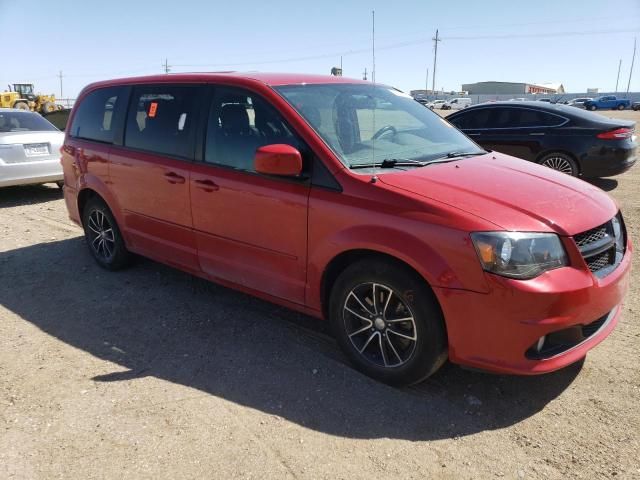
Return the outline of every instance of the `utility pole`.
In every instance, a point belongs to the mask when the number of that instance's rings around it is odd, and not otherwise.
[[[429,76],[429,67],[427,67],[426,73],[425,90],[425,94],[428,94],[428,90]]]
[[[619,60],[619,65],[617,77],[615,91],[615,93],[618,93],[618,86],[620,74],[622,59]]]
[[[367,78],[367,69],[365,66],[365,69],[363,73],[363,80],[365,80],[366,82]]]
[[[441,40],[439,37],[439,33],[437,28],[435,37],[431,39],[434,41],[434,63],[433,70],[432,89],[433,94],[435,91],[436,69],[437,61],[437,56],[438,44]]]
[[[165,58],[165,62],[162,65],[164,69],[165,73],[166,74],[170,73],[171,66],[169,65],[168,64],[168,59]]]
[[[343,70],[343,57],[341,54],[340,59],[340,69],[342,73]]]
[[[635,58],[636,52],[636,37],[634,37],[634,47],[631,65],[629,76],[628,83],[626,91],[626,95],[628,95],[630,87],[630,83],[631,81]]]
[[[63,76],[62,71],[59,71],[58,77],[60,82],[60,97],[62,100],[63,96]]]

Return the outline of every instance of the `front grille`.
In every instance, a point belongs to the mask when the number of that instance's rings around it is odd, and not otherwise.
[[[604,251],[606,252],[594,256],[587,259],[587,264],[589,268],[592,272],[596,272],[607,266],[611,264],[611,251]]]
[[[573,238],[589,269],[596,276],[601,278],[611,273],[620,262],[625,252],[619,252],[616,246],[617,238],[614,229],[614,222],[611,220],[604,224],[584,232],[577,234]],[[623,235],[622,244],[626,246],[624,227],[621,216],[619,213],[616,218],[620,224],[619,235]]]
[[[607,224],[603,225],[595,228],[582,233],[575,236],[574,239],[576,243],[579,248],[599,240],[603,239],[607,234]]]

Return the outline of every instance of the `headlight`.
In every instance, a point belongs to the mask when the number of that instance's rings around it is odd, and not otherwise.
[[[503,276],[518,279],[531,279],[546,271],[568,265],[567,257],[559,238],[556,234],[517,232],[479,232],[470,234],[484,270]]]

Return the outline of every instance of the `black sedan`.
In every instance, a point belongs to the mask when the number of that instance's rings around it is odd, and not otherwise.
[[[629,169],[636,162],[636,147],[635,122],[607,117],[564,105],[539,102],[497,102],[476,105],[449,115],[446,119],[486,149],[493,150],[544,165],[574,176],[593,177],[605,177],[619,174]]]

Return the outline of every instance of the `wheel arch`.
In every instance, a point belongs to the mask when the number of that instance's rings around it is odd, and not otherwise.
[[[320,284],[320,297],[322,314],[324,318],[329,318],[329,307],[331,292],[334,284],[342,272],[351,265],[364,259],[374,259],[384,261],[398,266],[410,272],[430,291],[438,307],[442,313],[442,308],[432,287],[426,278],[417,271],[413,266],[401,259],[393,255],[376,250],[364,248],[358,248],[341,252],[331,259],[323,271]]]

